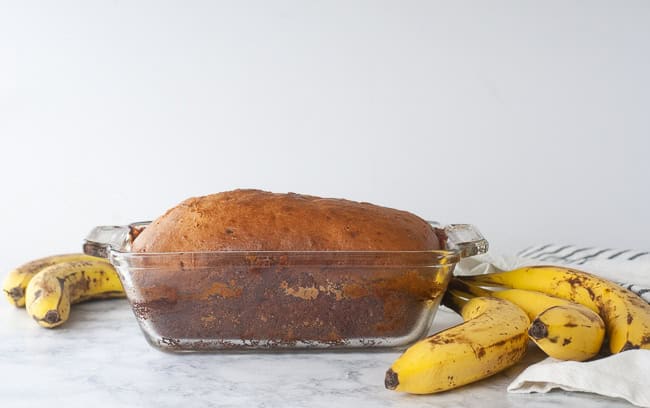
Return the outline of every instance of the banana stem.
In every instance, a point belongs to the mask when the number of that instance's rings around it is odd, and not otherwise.
[[[449,288],[455,290],[455,291],[464,293],[468,298],[475,297],[482,297],[493,296],[493,291],[488,290],[475,285],[470,284],[460,278],[453,277],[450,282]]]
[[[462,281],[473,286],[479,285],[482,286],[495,287],[497,288],[505,286],[500,284],[492,279],[492,274],[480,274],[478,275],[470,275],[462,276]]]
[[[453,310],[460,315],[463,307],[468,301],[468,299],[464,297],[462,293],[452,289],[448,289],[443,297],[442,302],[443,305]]]
[[[461,278],[457,277],[452,277],[447,290],[442,300],[442,304],[460,314],[463,306],[467,303],[469,299],[476,297],[490,297],[494,295],[494,291],[489,290],[469,283],[465,281],[465,277]]]

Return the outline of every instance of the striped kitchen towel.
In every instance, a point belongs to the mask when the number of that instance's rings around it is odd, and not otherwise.
[[[599,261],[646,261],[650,262],[650,251],[638,251],[627,249],[623,250],[613,249],[601,249],[589,247],[579,247],[571,245],[561,245],[545,244],[524,249],[518,253],[519,256],[539,260],[543,262],[559,262],[575,264],[584,264],[588,262]]]

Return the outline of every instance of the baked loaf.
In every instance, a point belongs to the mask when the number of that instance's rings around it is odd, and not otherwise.
[[[441,230],[434,229],[425,221],[410,213],[366,203],[296,194],[277,194],[256,190],[236,190],[186,200],[168,211],[156,220],[139,235],[132,245],[132,252],[176,252],[242,250],[287,250],[310,251],[335,250],[378,250],[411,251],[440,249],[444,244],[444,235]]]
[[[453,264],[438,265],[435,250],[444,248],[445,234],[413,214],[366,203],[293,194],[276,194],[255,190],[237,190],[187,200],[166,212],[137,236],[132,244],[132,253],[177,253],[172,255],[131,257],[127,293],[140,323],[152,342],[165,349],[206,350],[249,347],[260,348],[347,346],[353,343],[357,346],[391,345],[383,339],[415,340],[426,332],[433,310],[440,300],[453,270]],[[196,254],[197,251],[230,251],[226,253]],[[290,251],[320,251],[295,254]]]

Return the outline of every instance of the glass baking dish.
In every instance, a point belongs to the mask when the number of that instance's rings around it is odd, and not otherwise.
[[[389,348],[408,345],[426,334],[457,262],[462,258],[486,252],[489,244],[475,227],[465,224],[443,226],[447,237],[446,250],[418,251],[228,251],[160,253],[130,253],[131,242],[149,223],[143,222],[124,226],[102,226],[94,228],[84,242],[84,253],[108,258],[116,268],[135,316],[150,345],[165,351],[191,352],[260,350],[281,351],[301,349],[337,350]]]

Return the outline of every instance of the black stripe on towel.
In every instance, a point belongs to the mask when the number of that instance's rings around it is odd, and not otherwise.
[[[529,257],[534,254],[543,250],[551,246],[553,244],[547,244],[536,248],[534,247],[529,247],[526,249],[520,252],[518,255],[522,257]],[[530,253],[525,253],[530,250],[533,249]]]
[[[650,253],[648,252],[640,252],[628,258],[628,260],[634,260],[642,256],[647,255]]]
[[[584,248],[578,249],[562,257],[558,257],[558,261],[559,260],[569,261],[569,258],[577,253],[587,250],[591,250],[592,248],[590,247],[588,248]]]
[[[571,245],[566,245],[562,247],[561,247],[554,251],[545,253],[541,253],[531,258],[534,259],[538,259],[543,256],[556,254],[561,251],[571,247]]]
[[[608,257],[608,259],[613,259],[621,255],[626,252],[629,252],[629,249],[627,249],[618,252]]]
[[[575,263],[581,265],[588,261],[589,260],[594,258],[599,255],[600,255],[605,252],[612,250],[610,249],[606,249],[595,252],[594,254],[588,255],[584,257],[577,261],[571,263]]]

